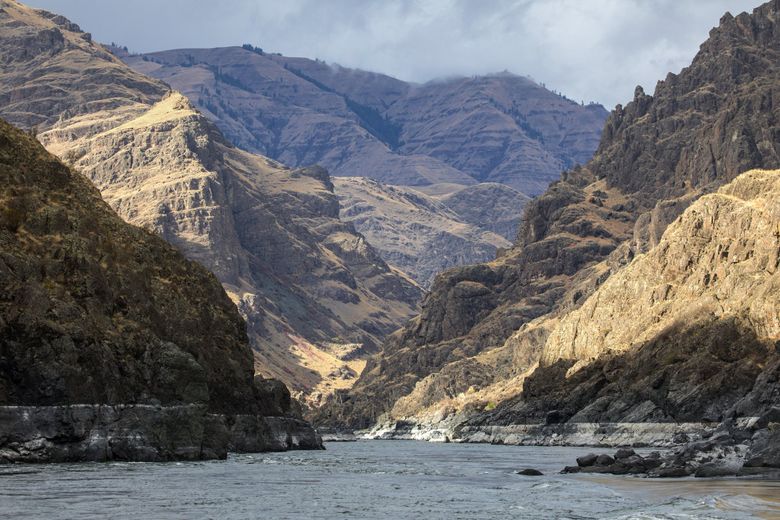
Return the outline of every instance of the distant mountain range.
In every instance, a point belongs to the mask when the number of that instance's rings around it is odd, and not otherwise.
[[[321,61],[270,54],[247,46],[210,49],[184,49],[121,57],[136,70],[162,80],[189,97],[239,147],[262,154],[293,167],[318,164],[328,169],[332,176],[369,177],[386,184],[416,186],[444,183],[468,185],[480,182],[501,182],[528,195],[538,195],[566,169],[588,161],[596,147],[608,112],[599,104],[583,106],[552,92],[526,78],[507,73],[429,82],[421,85],[407,83],[385,75],[325,64]]]
[[[134,56],[115,46],[112,50],[137,71],[163,80],[183,93],[239,147],[262,154],[292,166],[319,164],[335,177],[370,178],[378,183],[362,183],[359,190],[349,180],[334,183],[342,204],[342,219],[352,222],[358,231],[367,235],[382,257],[427,288],[436,273],[448,267],[490,260],[514,239],[523,205],[530,195],[539,194],[567,168],[587,161],[595,149],[607,112],[599,105],[581,106],[527,79],[509,73],[412,84],[381,74],[328,65],[320,61],[267,54],[251,46],[210,49],[185,49]],[[447,208],[431,202],[410,213],[389,202],[387,185],[403,187],[418,200],[457,195],[464,203]],[[490,212],[473,212],[475,205],[492,207]],[[463,188],[488,183],[474,192]],[[398,241],[399,229],[408,238]],[[480,194],[469,203],[470,193]]]

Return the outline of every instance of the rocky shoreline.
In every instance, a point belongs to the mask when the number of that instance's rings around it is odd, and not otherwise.
[[[186,460],[225,459],[229,451],[248,452],[271,451],[284,451],[290,449],[323,449],[321,438],[309,424],[297,418],[284,416],[230,415],[208,413],[204,405],[191,404],[174,406],[142,405],[113,405],[82,404],[55,406],[0,406],[0,463],[29,462],[71,462],[82,461],[99,462],[117,460],[152,462]]]
[[[436,442],[486,443],[525,446],[582,446],[605,447],[624,446],[670,448],[706,437],[716,430],[719,425],[712,423],[597,423],[525,424],[486,426],[465,426],[455,419],[449,419],[441,423],[429,424],[412,421],[399,421],[380,424],[371,429],[354,432],[358,438],[385,440],[418,440]]]
[[[640,474],[650,477],[705,477],[756,476],[780,480],[780,408],[773,408],[762,416],[739,420],[726,420],[717,429],[704,435],[701,439],[690,441],[664,454],[654,452],[646,457],[640,456],[630,449],[619,449],[614,456],[590,453],[577,459],[577,465],[565,467],[564,473]]]
[[[601,473],[621,475],[628,474],[659,478],[682,477],[717,477],[732,476],[780,479],[780,408],[776,407],[758,417],[744,417],[716,423],[595,423],[521,424],[501,426],[465,426],[454,417],[439,423],[423,423],[410,420],[380,423],[371,429],[352,432],[330,430],[325,436],[326,441],[353,440],[413,440],[433,442],[484,443],[523,446],[573,446],[618,448],[614,454],[587,453],[577,459],[577,465],[565,467],[561,473]],[[631,448],[663,448],[646,455],[639,455]]]

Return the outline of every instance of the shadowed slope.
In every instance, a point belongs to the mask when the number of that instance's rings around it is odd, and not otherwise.
[[[90,182],[51,156],[33,139],[0,119],[0,287],[0,414],[4,428],[0,440],[0,461],[125,460],[164,460],[226,457],[227,448],[260,450],[321,446],[311,427],[295,418],[286,389],[276,382],[254,379],[252,358],[244,322],[215,277],[199,264],[188,260],[159,237],[123,222],[102,199]],[[289,433],[289,439],[279,442],[277,427]],[[239,416],[253,425],[236,426]],[[268,421],[263,415],[281,416]]]

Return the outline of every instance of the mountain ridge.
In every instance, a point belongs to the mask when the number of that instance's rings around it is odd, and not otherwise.
[[[366,176],[387,184],[416,186],[441,183],[470,184],[489,181],[502,182],[528,194],[537,194],[564,169],[590,157],[607,112],[600,106],[582,107],[520,76],[501,74],[411,85],[382,74],[331,66],[322,62],[262,53],[244,46],[212,49],[183,49],[123,57],[132,67],[170,83],[204,109],[235,144],[294,166],[317,163],[326,167],[335,176]],[[454,115],[436,110],[439,106],[453,106]],[[485,158],[474,164],[469,157]]]

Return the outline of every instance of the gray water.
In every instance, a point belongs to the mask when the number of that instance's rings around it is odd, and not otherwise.
[[[183,463],[101,463],[0,466],[0,518],[84,519],[97,518],[134,519],[361,519],[488,519],[521,518],[577,519],[703,519],[780,518],[780,482],[692,479],[661,481],[629,477],[561,475],[556,472],[587,450],[580,448],[523,447],[427,443],[411,441],[366,441],[328,444],[326,451],[231,455],[227,461]],[[534,467],[546,473],[541,477],[527,477],[514,474],[515,469]]]

